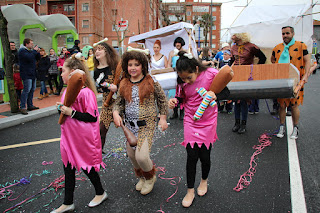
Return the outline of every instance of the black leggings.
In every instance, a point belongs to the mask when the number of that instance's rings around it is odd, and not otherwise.
[[[64,203],[62,204],[69,205],[73,204],[73,200],[75,185],[75,168],[72,169],[72,167],[70,163],[68,163],[67,167],[64,167],[65,177],[65,194]],[[100,178],[98,174],[95,170],[93,167],[89,173],[85,170],[82,171],[89,177],[89,178],[95,189],[96,195],[102,195],[104,192],[104,190],[101,183]]]
[[[198,159],[200,158],[201,163],[202,175],[202,179],[204,180],[208,178],[209,173],[211,165],[210,155],[212,146],[211,143],[209,149],[203,144],[202,145],[200,149],[197,144],[198,143],[195,143],[193,149],[189,143],[186,148],[187,152],[187,162],[186,166],[187,176],[187,182],[188,188],[194,188],[195,178],[196,174],[196,170]]]
[[[58,89],[58,83],[57,79],[58,75],[56,74],[49,74],[48,76],[48,80],[49,86],[51,91],[53,91],[53,90],[52,79],[55,85],[56,89]]]

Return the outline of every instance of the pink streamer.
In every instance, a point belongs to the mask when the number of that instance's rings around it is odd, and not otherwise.
[[[170,147],[175,145],[175,143],[172,144],[164,146],[164,148]]]
[[[251,157],[250,164],[249,162],[250,167],[249,168],[245,173],[241,175],[237,185],[233,190],[239,192],[243,189],[248,187],[249,186],[256,171],[256,169],[255,169],[257,165],[256,159],[258,154],[262,153],[262,150],[268,146],[271,146],[272,142],[268,139],[270,139],[272,138],[265,133],[261,135],[258,140],[260,144],[258,145],[253,146],[253,150],[254,148],[256,150]]]
[[[168,201],[177,193],[178,189],[178,185],[181,181],[181,177],[177,176],[169,178],[162,177],[162,175],[165,175],[166,171],[167,170],[163,167],[157,167],[157,170],[161,171],[161,174],[158,175],[159,178],[165,180],[170,180],[170,184],[173,186],[176,186],[176,189],[174,193],[166,199],[166,202],[170,202]],[[162,209],[163,202],[160,206],[160,210],[157,210],[157,212],[165,213]],[[178,181],[174,180],[177,179],[178,179]]]

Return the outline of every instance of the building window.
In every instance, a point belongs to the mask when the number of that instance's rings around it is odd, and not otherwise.
[[[216,16],[212,16],[212,21],[216,21]]]
[[[187,23],[191,23],[191,20],[187,20]]]
[[[112,9],[112,16],[117,16],[117,9]]]
[[[169,20],[173,22],[179,21],[178,20],[178,18],[174,15],[169,15]]]
[[[212,44],[212,48],[216,48],[216,44]]]
[[[212,39],[216,39],[216,35],[212,35]]]
[[[191,16],[191,11],[187,11],[187,16]]]
[[[83,36],[82,39],[82,43],[85,44],[89,44],[89,37],[87,36]]]
[[[216,7],[212,7],[212,11],[215,12],[216,11]]]
[[[82,11],[85,12],[89,11],[89,3],[86,3],[82,4]]]
[[[64,11],[68,12],[69,11],[75,11],[75,9],[74,4],[66,4],[62,5],[64,6]]]
[[[58,6],[56,5],[52,5],[52,9],[54,10],[58,9]]]
[[[115,24],[113,25],[112,26],[112,31],[116,31],[117,27],[117,25]]]
[[[82,28],[89,28],[89,20],[83,20],[82,23]]]
[[[112,40],[112,46],[115,48],[119,47],[118,46],[118,41],[116,40]]]
[[[216,26],[214,26],[216,25],[212,26],[212,30],[216,30]]]

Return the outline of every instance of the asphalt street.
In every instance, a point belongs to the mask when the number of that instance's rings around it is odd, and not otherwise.
[[[290,183],[290,170],[288,160],[288,142],[286,137],[279,139],[274,136],[270,139],[272,144],[264,149],[257,159],[256,171],[249,186],[238,193],[232,189],[237,185],[241,175],[248,170],[250,159],[255,150],[251,147],[259,144],[258,137],[264,133],[273,133],[277,130],[279,122],[276,118],[270,115],[265,100],[260,100],[260,114],[248,116],[247,132],[243,135],[231,132],[235,117],[226,113],[220,113],[218,119],[218,135],[219,139],[215,144],[213,150],[208,193],[203,197],[196,197],[192,206],[187,209],[182,207],[181,202],[186,192],[186,174],[185,170],[186,158],[185,148],[179,144],[183,139],[183,123],[179,120],[169,120],[170,125],[165,134],[157,131],[152,149],[151,158],[159,169],[165,169],[165,174],[159,176],[152,192],[148,196],[143,196],[135,190],[136,179],[130,162],[125,153],[124,135],[121,130],[116,128],[112,125],[108,133],[103,158],[108,168],[100,172],[101,180],[110,198],[101,205],[92,209],[86,206],[94,196],[94,189],[89,180],[77,180],[74,201],[76,208],[75,212],[156,212],[161,209],[165,212],[256,212],[268,213],[273,212],[285,213],[298,211],[292,208],[292,194],[295,188]],[[45,189],[50,183],[63,174],[59,145],[60,129],[58,123],[58,115],[56,114],[2,130],[0,132],[0,181],[1,187],[7,186],[24,177],[31,177],[30,184],[13,186],[9,188],[15,193],[9,198],[0,199],[0,211],[3,212],[7,209],[34,195],[34,199],[27,203],[22,204],[15,212],[49,212],[53,209],[59,207],[63,201],[63,189],[54,190],[50,188]],[[320,180],[319,129],[319,111],[320,73],[311,77],[305,89],[304,105],[300,107],[301,113],[299,138],[296,142],[304,190],[307,212],[320,212],[320,195],[319,184]],[[25,144],[29,142],[38,142],[31,145],[8,149],[8,145]],[[201,171],[199,162],[197,173],[196,188],[201,178]],[[82,172],[76,177],[86,177]],[[43,160],[52,164],[42,165]],[[269,107],[273,106],[268,99]],[[158,175],[164,173],[159,170]],[[174,178],[172,183],[169,178]]]

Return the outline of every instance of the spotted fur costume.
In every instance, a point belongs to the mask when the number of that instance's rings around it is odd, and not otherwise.
[[[159,111],[160,115],[168,115],[168,107],[166,97],[164,92],[159,83],[155,81],[150,75],[146,75],[141,81],[132,83],[129,78],[124,78],[120,83],[120,85],[117,98],[115,102],[113,110],[120,112],[120,114],[124,113],[125,121],[126,126],[131,130],[138,139],[137,148],[140,149],[143,143],[146,138],[148,139],[149,147],[149,151],[151,150],[156,123],[157,107]],[[136,124],[137,121],[143,121],[143,120],[147,123],[144,126],[130,125],[130,122]]]

